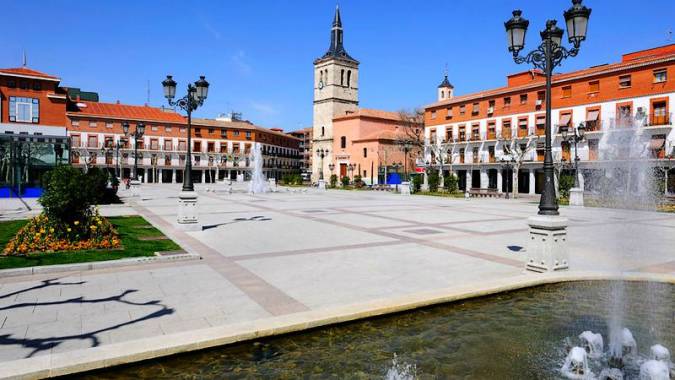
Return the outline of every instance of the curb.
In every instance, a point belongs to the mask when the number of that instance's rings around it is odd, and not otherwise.
[[[594,280],[651,281],[675,284],[675,276],[667,274],[626,273],[620,276],[615,273],[589,271],[560,273],[537,275],[526,274],[485,283],[481,286],[447,288],[384,299],[291,314],[228,325],[218,326],[176,333],[54,354],[48,354],[32,358],[22,359],[0,363],[1,379],[34,379],[61,376],[198,350],[266,337],[284,334],[361,319],[417,309],[424,307],[547,284]]]
[[[103,261],[98,261],[83,263],[52,265],[0,270],[0,277],[3,278],[7,277],[24,276],[39,274],[55,273],[79,271],[87,271],[99,269],[111,268],[129,266],[151,263],[196,260],[202,260],[201,256],[197,254],[186,253],[167,256],[152,256]]]

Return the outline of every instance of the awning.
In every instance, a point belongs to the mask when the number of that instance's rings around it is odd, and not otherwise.
[[[650,149],[659,149],[663,148],[665,141],[665,139],[663,138],[652,138],[650,142]]]
[[[599,116],[599,111],[597,110],[593,110],[595,111],[589,111],[587,115],[587,121],[597,121]]]
[[[569,125],[569,123],[571,119],[572,115],[570,114],[565,114],[564,116],[563,114],[560,120],[560,125]]]

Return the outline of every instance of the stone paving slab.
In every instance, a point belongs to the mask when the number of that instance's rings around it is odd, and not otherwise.
[[[581,278],[574,270],[553,276],[524,274],[522,267],[527,247],[527,217],[536,214],[536,203],[529,200],[455,199],[419,196],[405,197],[381,192],[338,191],[295,193],[281,190],[277,193],[248,195],[238,183],[234,193],[201,191],[206,187],[198,184],[200,220],[207,225],[226,223],[200,232],[182,232],[175,223],[177,186],[142,185],[140,198],[126,198],[125,207],[101,208],[103,215],[126,211],[140,214],[186,250],[204,257],[199,262],[176,262],[63,273],[40,273],[9,278],[0,276],[0,377],[33,371],[31,376],[62,374],[251,338],[411,308],[468,296],[549,281]],[[571,220],[568,237],[573,267],[579,270],[603,270],[596,278],[605,278],[621,272],[640,277],[672,281],[675,276],[675,253],[674,215],[585,208],[561,208],[562,214]]]

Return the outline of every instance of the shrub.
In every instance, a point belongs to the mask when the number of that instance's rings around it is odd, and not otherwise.
[[[50,220],[69,224],[77,220],[81,221],[86,220],[91,216],[91,206],[95,202],[96,198],[94,187],[88,176],[78,169],[67,165],[60,165],[45,174],[43,178],[44,182],[44,192],[39,200],[44,209],[44,212]]]
[[[354,184],[356,188],[363,188],[365,184],[363,181],[361,176],[360,175],[356,175],[354,178]]]
[[[437,192],[439,187],[440,179],[438,171],[432,169],[427,171],[428,183],[430,193],[431,192]]]
[[[448,176],[444,177],[444,184],[445,188],[449,193],[453,193],[458,191],[458,179],[456,175],[452,173],[451,172]]]
[[[347,187],[348,186],[350,182],[350,178],[347,176],[345,176],[341,178],[341,182],[343,187]]]
[[[575,186],[574,185],[575,180],[573,175],[561,175],[559,179],[559,197],[564,199],[568,199],[570,194],[570,189]]]
[[[331,188],[335,188],[337,185],[338,180],[338,176],[336,174],[332,174],[330,177],[330,186]]]
[[[419,192],[421,188],[422,182],[422,175],[418,174],[413,176],[412,177],[413,190],[416,192]]]

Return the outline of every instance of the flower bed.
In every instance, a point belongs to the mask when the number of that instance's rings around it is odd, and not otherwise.
[[[17,233],[7,244],[1,254],[6,255],[28,255],[36,253],[85,250],[90,249],[108,249],[121,247],[119,235],[112,224],[105,218],[100,216],[97,211],[84,220],[76,220],[70,223],[57,222],[49,219],[47,215],[41,214],[32,219],[23,227]]]

